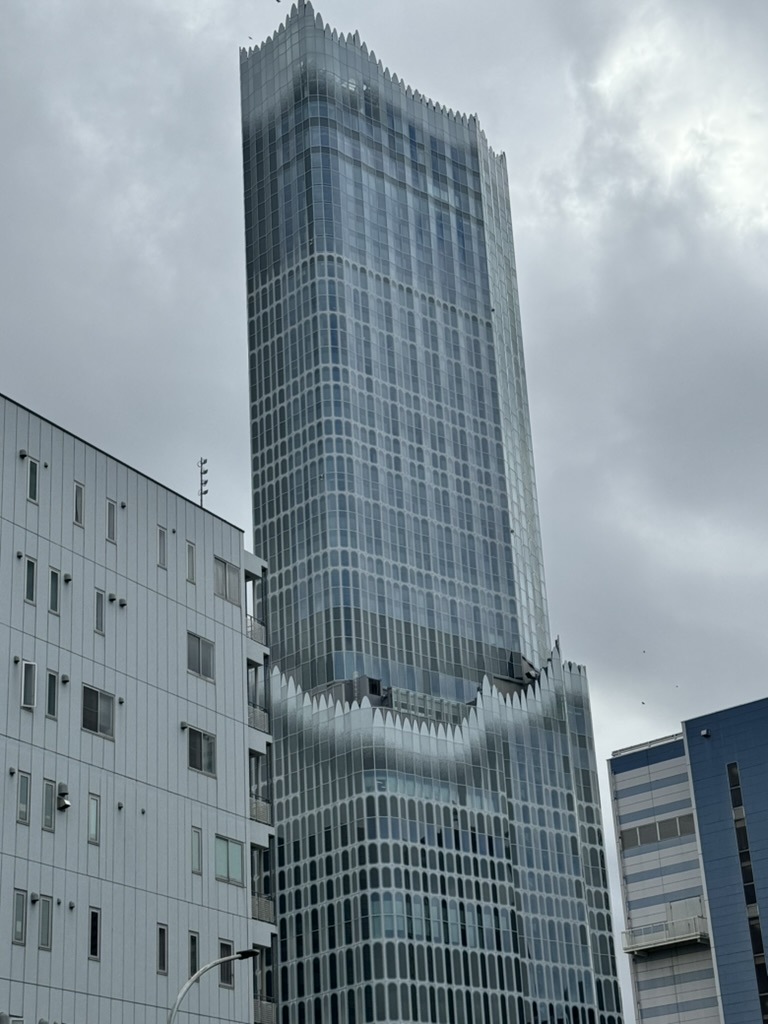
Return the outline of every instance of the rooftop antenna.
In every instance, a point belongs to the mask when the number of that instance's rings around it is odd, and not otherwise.
[[[208,479],[207,458],[201,457],[197,463],[200,473],[200,486],[199,491],[200,507],[204,507],[204,496],[208,494]]]

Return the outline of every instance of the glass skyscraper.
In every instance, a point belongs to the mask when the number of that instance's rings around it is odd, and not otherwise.
[[[432,103],[390,74],[356,36],[338,35],[302,2],[273,37],[241,56],[255,547],[270,563],[269,614],[275,747],[274,807],[278,838],[276,873],[279,931],[277,986],[281,1023],[396,1021],[620,1024],[594,760],[585,675],[550,649],[505,161],[489,148],[476,120]]]

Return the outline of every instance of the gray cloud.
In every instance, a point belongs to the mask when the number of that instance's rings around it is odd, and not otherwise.
[[[768,545],[765,528],[768,348],[765,344],[768,217],[764,186],[768,169],[768,88],[764,76],[768,7],[758,0],[726,6],[709,0],[618,5],[599,0],[571,3],[489,0],[375,4],[330,0],[318,9],[342,31],[358,30],[386,64],[421,91],[455,108],[478,113],[492,144],[508,156],[552,622],[568,656],[589,664],[599,754],[676,730],[684,717],[763,695],[764,608],[768,607]],[[288,5],[136,0],[117,6],[82,0],[57,5],[28,0],[0,8],[0,125],[5,158],[0,163],[0,306],[1,390],[194,498],[198,456],[211,460],[211,509],[249,528],[248,411],[242,248],[237,47],[273,31]]]

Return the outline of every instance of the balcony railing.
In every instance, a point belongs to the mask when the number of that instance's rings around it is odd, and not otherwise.
[[[249,639],[262,644],[266,644],[266,625],[258,619],[249,614],[246,614],[246,633]]]
[[[250,819],[270,826],[272,822],[272,808],[271,803],[260,798],[250,797]]]
[[[250,727],[266,733],[270,733],[270,720],[268,711],[262,707],[248,704],[248,722]]]
[[[255,1024],[275,1024],[276,1019],[275,1006],[274,1002],[256,998],[254,1001],[254,1020]]]
[[[251,915],[253,919],[273,924],[275,920],[274,904],[271,897],[257,894],[251,895]]]
[[[628,953],[639,953],[662,947],[690,944],[708,944],[709,938],[706,919],[700,916],[673,921],[663,921],[628,930],[622,933],[622,943],[624,951]]]

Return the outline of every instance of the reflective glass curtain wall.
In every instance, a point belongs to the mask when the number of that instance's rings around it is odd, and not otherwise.
[[[255,546],[270,563],[269,629],[273,660],[274,806],[277,835],[280,1023],[397,1021],[619,1024],[619,1011],[585,677],[550,648],[505,163],[489,147],[476,121],[430,103],[387,72],[356,36],[339,36],[302,2],[272,38],[241,55]]]

